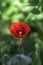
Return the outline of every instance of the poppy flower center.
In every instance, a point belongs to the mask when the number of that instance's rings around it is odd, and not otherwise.
[[[22,26],[19,30],[16,30],[16,33],[19,34],[24,35],[25,34],[25,30]]]
[[[22,31],[20,31],[19,34],[22,34]]]

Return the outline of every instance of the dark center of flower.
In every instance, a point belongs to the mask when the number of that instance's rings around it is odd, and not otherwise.
[[[24,35],[25,34],[25,30],[22,26],[19,30],[16,30],[17,35],[18,34],[20,34]]]

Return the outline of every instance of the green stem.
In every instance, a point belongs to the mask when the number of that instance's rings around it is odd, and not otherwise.
[[[20,39],[19,44],[20,42],[18,49],[19,54],[19,58],[20,64],[18,65],[22,65],[20,54],[21,54],[21,49],[20,45],[22,41],[22,39]]]

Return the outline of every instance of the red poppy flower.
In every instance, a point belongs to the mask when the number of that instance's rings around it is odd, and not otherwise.
[[[17,22],[13,23],[10,27],[10,32],[14,35],[19,38],[21,38],[25,37],[30,30],[30,27],[24,22]]]

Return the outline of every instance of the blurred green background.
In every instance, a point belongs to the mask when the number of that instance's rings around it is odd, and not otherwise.
[[[19,41],[17,38],[10,34],[9,29],[10,26],[13,22],[20,21],[26,22],[30,27],[31,29],[30,33],[22,40],[26,42],[26,45],[22,48],[24,48],[24,53],[25,55],[29,55],[32,59],[32,61],[31,65],[43,65],[43,0],[1,0],[0,3],[1,4],[0,7],[0,16],[1,14],[0,19],[0,65],[3,65],[2,56],[5,54],[7,54],[9,57],[10,58],[16,54],[18,54],[18,50],[16,49],[18,49],[18,45],[16,44],[18,40]]]

